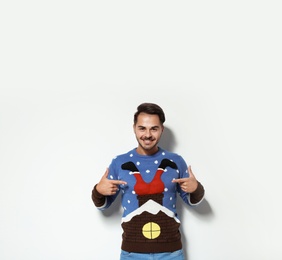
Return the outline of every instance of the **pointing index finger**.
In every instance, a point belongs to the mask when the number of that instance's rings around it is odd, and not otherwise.
[[[116,185],[127,184],[127,182],[120,180],[114,180],[108,179],[108,178],[109,172],[109,168],[106,168],[106,172],[104,173],[103,178],[107,179],[113,184]]]
[[[112,183],[116,185],[128,184],[127,183],[127,182],[120,180],[111,180]]]
[[[182,183],[186,181],[188,179],[186,178],[182,178],[178,179],[173,179],[172,182],[175,183]]]

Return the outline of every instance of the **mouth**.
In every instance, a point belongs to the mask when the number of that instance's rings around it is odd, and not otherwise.
[[[147,138],[145,139],[141,139],[145,145],[149,145],[153,143],[154,140],[151,138]]]

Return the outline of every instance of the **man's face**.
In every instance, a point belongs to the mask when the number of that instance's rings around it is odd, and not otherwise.
[[[140,154],[147,155],[154,154],[158,149],[157,145],[161,137],[164,128],[159,119],[158,115],[153,115],[144,113],[140,113],[137,119],[137,121],[135,125],[133,125],[135,135],[139,145],[138,144],[137,152]]]

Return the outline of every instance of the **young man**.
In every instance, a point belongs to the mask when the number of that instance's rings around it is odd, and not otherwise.
[[[181,235],[179,230],[180,222],[177,215],[176,206],[176,199],[179,194],[185,203],[191,206],[197,205],[204,199],[204,189],[201,183],[195,177],[192,171],[191,166],[187,167],[185,160],[179,155],[165,150],[158,146],[159,141],[162,135],[164,129],[165,115],[161,107],[153,103],[142,103],[137,107],[137,111],[134,115],[134,121],[133,128],[138,144],[136,148],[124,154],[119,155],[114,158],[99,182],[94,187],[92,191],[92,199],[96,207],[101,210],[108,208],[121,191],[121,201],[123,209],[122,223],[121,225],[123,229],[120,260],[129,259],[139,260],[138,259],[184,260],[184,255],[182,250]]]

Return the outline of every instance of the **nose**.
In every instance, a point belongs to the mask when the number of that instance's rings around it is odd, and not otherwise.
[[[150,130],[146,130],[145,135],[145,137],[149,138],[150,136],[151,138],[151,131]]]

